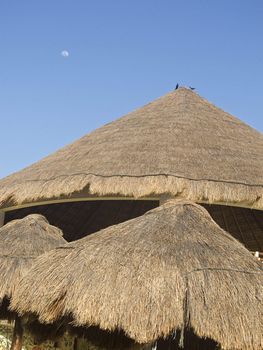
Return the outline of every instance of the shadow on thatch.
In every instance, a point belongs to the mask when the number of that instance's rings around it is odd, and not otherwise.
[[[21,281],[12,301],[12,307],[22,314],[28,312],[36,313],[42,322],[53,322],[63,317],[72,316],[75,326],[86,326],[97,325],[103,329],[111,331],[121,329],[130,337],[140,343],[152,342],[161,337],[167,337],[176,329],[184,330],[190,328],[200,337],[212,338],[226,349],[263,349],[263,268],[244,246],[218,226],[203,207],[192,203],[183,201],[177,202],[171,201],[135,219],[110,227],[92,235],[54,250],[37,259],[35,264]]]

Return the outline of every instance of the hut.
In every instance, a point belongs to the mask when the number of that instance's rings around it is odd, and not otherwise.
[[[21,319],[15,314],[8,310],[10,300],[17,286],[19,280],[28,270],[32,265],[36,257],[58,246],[67,243],[62,236],[63,234],[61,230],[49,224],[44,216],[37,214],[31,214],[22,219],[12,221],[0,228],[0,310],[0,318],[15,318],[14,336],[11,349],[21,350],[23,330]]]
[[[189,89],[179,88],[137,110],[98,129],[34,164],[18,172],[0,180],[0,225],[33,213],[45,215],[50,223],[62,229],[66,240],[73,241],[111,226],[136,218],[157,207],[169,199],[184,199],[197,203],[206,208],[218,225],[240,241],[252,252],[263,252],[263,135],[246,124],[215,106]],[[255,341],[247,339],[248,345]]]
[[[152,343],[161,338],[166,338],[180,332],[179,345],[183,346],[189,331],[201,338],[211,338],[215,343],[207,349],[215,349],[217,343],[224,349],[263,350],[263,268],[244,246],[217,225],[206,210],[201,206],[185,200],[173,200],[137,218],[112,226],[82,239],[57,248],[38,258],[28,273],[20,282],[12,298],[11,307],[21,314],[28,313],[37,314],[42,322],[53,322],[65,317],[71,319],[75,326],[98,326],[102,329],[112,331],[121,329],[131,338],[140,343]]]
[[[165,198],[184,198],[204,205],[218,224],[242,242],[252,251],[263,252],[263,135],[259,132],[215,106],[189,89],[180,88],[135,111],[100,128],[25,169],[0,180],[0,214],[3,223],[34,213],[44,214],[52,224],[61,228],[67,240],[71,241],[104,228],[136,217],[158,206]]]

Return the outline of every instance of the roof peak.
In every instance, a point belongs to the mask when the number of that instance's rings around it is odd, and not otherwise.
[[[174,197],[179,195],[193,201],[199,200],[226,203],[238,203],[244,206],[253,206],[263,209],[263,135],[257,131],[201,97],[194,91],[185,87],[181,87],[116,120],[109,123],[25,169],[0,181],[0,206],[11,206],[17,203],[32,202],[64,197],[71,197],[73,193],[80,193],[84,191],[86,196],[135,197],[157,197],[167,193]]]

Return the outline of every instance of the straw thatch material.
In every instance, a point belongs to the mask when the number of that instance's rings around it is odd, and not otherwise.
[[[82,326],[96,325],[106,330],[123,329],[127,335],[141,343],[151,342],[158,338],[167,336],[177,328],[182,329],[191,327],[198,336],[211,338],[220,343],[225,349],[263,349],[263,271],[261,266],[245,247],[218,226],[203,207],[190,203],[173,201],[146,213],[142,216],[108,228],[49,252],[38,258],[29,272],[21,281],[12,300],[11,307],[20,313],[30,312],[37,314],[42,322],[52,322],[62,317],[72,317],[75,325]]]
[[[245,206],[263,209],[263,135],[237,119],[218,108],[188,89],[182,88],[168,94],[124,117],[102,127],[29,167],[0,181],[0,206],[5,207],[26,203],[66,197],[97,196],[124,196],[133,198],[165,195],[178,196],[196,201],[202,201],[230,203],[238,203]]]
[[[48,221],[42,215],[32,214],[20,220],[14,220],[0,228],[0,300],[0,304],[5,299],[11,297],[15,288],[19,280],[31,266],[35,258],[49,250],[66,243],[66,242],[62,236],[62,231],[54,226],[49,225]]]

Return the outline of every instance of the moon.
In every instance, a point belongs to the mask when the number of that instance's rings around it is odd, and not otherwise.
[[[61,56],[66,58],[69,57],[69,51],[65,50],[64,50],[62,51],[61,52]]]

